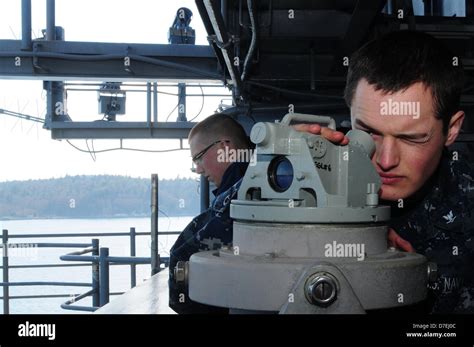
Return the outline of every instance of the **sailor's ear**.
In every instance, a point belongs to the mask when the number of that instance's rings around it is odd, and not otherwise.
[[[454,143],[460,132],[465,116],[464,111],[459,111],[453,115],[450,120],[448,127],[448,131],[445,146],[449,146]]]

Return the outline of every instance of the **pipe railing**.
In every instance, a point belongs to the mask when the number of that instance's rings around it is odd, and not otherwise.
[[[136,232],[134,228],[130,228],[130,233],[82,233],[60,234],[23,234],[9,235],[7,230],[3,230],[2,235],[3,261],[2,267],[3,280],[0,284],[3,288],[3,296],[0,297],[3,301],[3,314],[10,314],[10,299],[29,299],[71,297],[71,294],[33,295],[26,295],[10,296],[9,288],[13,286],[58,286],[91,287],[88,291],[72,298],[61,304],[61,308],[68,310],[88,311],[92,312],[109,302],[110,295],[124,294],[120,292],[110,292],[110,279],[109,270],[112,265],[130,265],[131,288],[136,287],[136,265],[145,264],[151,264],[151,257],[136,257],[136,236],[145,235],[150,235],[150,232]],[[66,237],[93,236],[130,236],[130,257],[109,256],[109,248],[99,248],[99,239],[92,239],[90,243],[34,243],[34,247],[43,248],[82,248],[59,257],[63,261],[74,261],[85,262],[89,264],[33,264],[9,265],[8,249],[22,246],[26,243],[8,243],[9,239],[14,238],[26,239],[31,238]],[[92,266],[92,276],[91,283],[77,282],[34,281],[22,282],[9,282],[9,270],[17,268],[41,268],[64,267]],[[92,306],[80,306],[74,304],[88,296],[92,296]],[[171,231],[169,232],[160,232],[159,235],[178,235],[180,231]],[[160,264],[169,265],[169,257],[160,257]],[[93,255],[84,255],[89,253]]]

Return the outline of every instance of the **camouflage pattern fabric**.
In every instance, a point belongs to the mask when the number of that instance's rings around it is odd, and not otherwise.
[[[444,151],[438,170],[425,185],[417,198],[403,203],[403,207],[400,207],[400,201],[392,205],[392,219],[390,226],[403,238],[411,243],[417,253],[423,254],[431,261],[436,262],[438,267],[438,278],[435,284],[429,287],[429,298],[427,302],[428,312],[435,313],[474,313],[474,179],[473,172],[468,160],[462,158],[460,153]]]
[[[210,208],[193,219],[186,227],[180,235],[170,251],[169,278],[169,306],[178,313],[183,314],[191,313],[195,314],[206,313],[227,313],[229,309],[205,305],[192,301],[189,297],[186,289],[184,286],[176,284],[174,278],[174,269],[178,261],[188,261],[192,254],[202,251],[215,250],[232,243],[233,225],[230,216],[230,204],[231,200],[237,197],[237,193],[248,165],[245,163],[233,163],[226,171],[222,180],[221,186],[213,192],[216,197],[213,202]]]

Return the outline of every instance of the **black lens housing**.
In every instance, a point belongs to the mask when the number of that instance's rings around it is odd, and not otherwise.
[[[293,167],[290,161],[284,156],[278,156],[271,161],[268,168],[268,178],[270,186],[277,192],[283,192],[287,190],[291,185],[293,181],[294,176],[294,172]]]

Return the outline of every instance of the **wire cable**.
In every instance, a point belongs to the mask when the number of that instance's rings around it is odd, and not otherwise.
[[[172,152],[177,151],[188,150],[188,148],[178,148],[163,150],[149,150],[136,148],[120,147],[115,147],[117,148],[112,148],[101,150],[96,150],[95,149],[94,154],[100,153],[111,152],[111,151],[124,150],[141,152],[150,153],[161,153]],[[90,155],[90,149],[87,150],[80,148],[73,144],[68,140],[66,140],[67,143],[74,148],[79,151],[85,153],[89,153]]]
[[[204,105],[204,98],[205,100],[203,89],[200,83],[199,86],[201,91],[202,99],[201,107],[199,111],[196,116],[192,118],[192,119],[188,121],[191,122],[197,118],[201,113],[203,109]]]
[[[257,31],[256,22],[253,10],[253,4],[252,0],[247,0],[247,4],[249,16],[250,17],[251,27],[252,34],[251,41],[244,63],[243,71],[241,75],[241,80],[243,81],[246,79],[249,67],[255,50],[257,37]]]
[[[165,122],[166,122],[170,119],[169,118],[179,105],[179,102],[171,111],[166,118]]]

